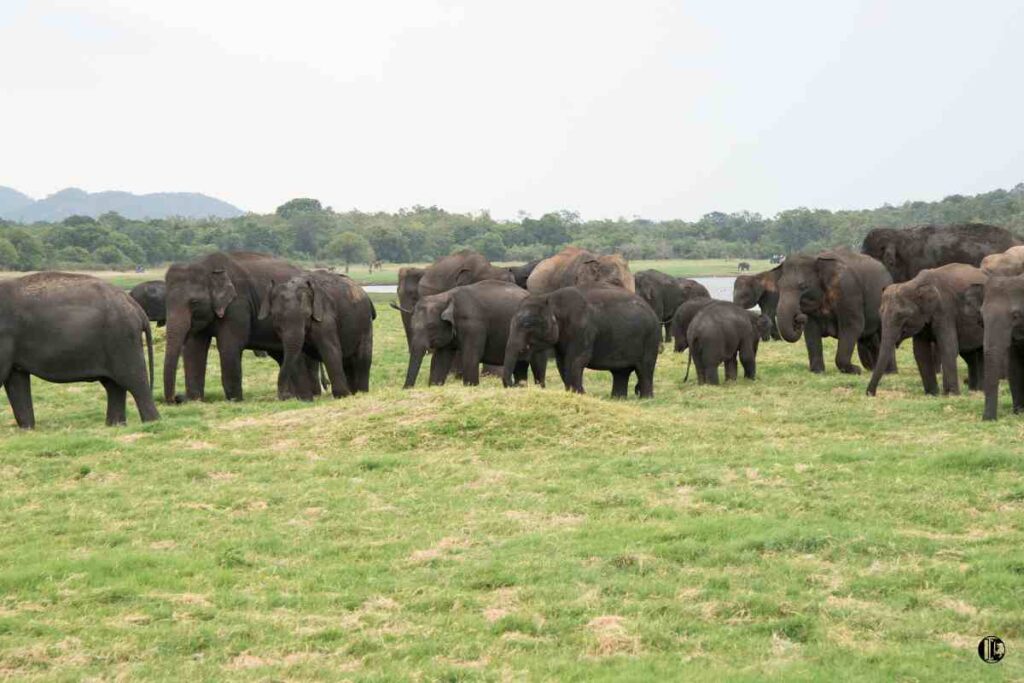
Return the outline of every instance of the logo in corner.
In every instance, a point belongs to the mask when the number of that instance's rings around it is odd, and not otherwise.
[[[978,655],[984,662],[992,664],[1000,662],[1004,657],[1006,653],[1006,648],[1004,642],[998,637],[990,635],[982,638],[978,645]]]

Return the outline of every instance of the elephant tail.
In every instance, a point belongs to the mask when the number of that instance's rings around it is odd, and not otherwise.
[[[152,334],[151,328],[148,319],[143,328],[145,336],[148,354],[149,370],[149,383],[151,392],[154,386],[154,356]]]
[[[686,371],[684,377],[684,383],[688,381],[688,377],[690,369],[692,357],[692,352],[688,347],[687,352],[688,356],[687,365]]]

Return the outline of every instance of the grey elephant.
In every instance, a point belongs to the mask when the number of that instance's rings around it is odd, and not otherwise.
[[[422,297],[444,292],[458,286],[467,285],[490,279],[514,283],[514,276],[506,269],[493,266],[487,258],[473,250],[467,249],[439,259],[426,269],[420,278],[418,286],[418,295]]]
[[[983,345],[984,337],[981,316],[969,304],[966,297],[971,286],[983,287],[988,278],[980,269],[964,264],[950,264],[938,268],[921,270],[912,280],[891,285],[883,291],[880,308],[881,324],[881,342],[878,357],[866,393],[874,397],[885,368],[895,353],[895,349],[902,340],[912,336],[914,356],[925,392],[932,395],[939,394],[935,373],[941,368],[943,394],[959,394],[959,384],[956,363],[957,354],[963,357],[968,366],[968,388],[980,390],[984,371]],[[941,366],[936,368],[936,358]]]
[[[153,280],[138,284],[130,290],[129,295],[140,305],[147,315],[150,321],[156,323],[157,328],[166,324],[166,288],[164,280]]]
[[[997,420],[1000,381],[1004,376],[1008,379],[1014,413],[1024,412],[1024,276],[991,276],[983,286],[973,285],[966,292],[965,301],[969,310],[975,314],[980,313],[984,327],[984,373],[983,382],[985,399],[983,413],[983,420]]]
[[[543,260],[533,269],[527,281],[527,287],[531,294],[544,294],[552,292],[560,288],[574,286],[584,287],[596,284],[607,284],[621,287],[630,292],[635,292],[635,281],[626,261],[623,257],[617,254],[601,255],[573,246],[569,246],[553,256]]]
[[[399,269],[397,293],[398,297],[398,303],[391,302],[391,307],[399,311],[401,318],[407,342],[407,347],[411,350],[412,341],[411,320],[412,313],[420,297],[419,292],[419,283],[425,273],[425,269],[413,267],[403,267]]]
[[[617,286],[594,285],[586,287],[566,287],[544,295],[532,294],[522,301],[512,320],[505,356],[504,373],[506,387],[512,385],[512,369],[528,355],[553,349],[560,375],[567,390],[584,393],[583,372],[585,368],[610,371],[613,378],[612,397],[625,398],[628,393],[628,383],[632,372],[637,374],[637,392],[641,398],[653,398],[653,378],[660,346],[660,323],[648,304],[635,294]]]
[[[978,223],[947,225],[921,225],[901,229],[879,228],[868,233],[863,242],[862,249],[863,253],[877,259],[887,268],[895,282],[909,281],[922,270],[929,269],[952,263],[963,263],[978,267],[985,256],[1004,252],[1011,247],[1022,243],[1010,230],[1001,227]]]
[[[686,278],[678,278],[656,270],[650,269],[638,272],[634,276],[636,293],[649,304],[664,327],[665,341],[671,339],[670,327],[672,318],[678,307],[687,301],[710,296],[708,290],[697,281]]]
[[[543,259],[537,259],[528,262],[522,265],[509,267],[508,270],[512,275],[515,283],[521,288],[526,289],[529,276],[530,276],[536,267]]]
[[[705,307],[717,301],[708,297],[700,297],[686,302],[677,308],[670,323],[670,333],[674,341],[674,351],[679,353],[688,349],[688,339],[687,334],[689,326],[696,315]]]
[[[510,321],[520,302],[527,296],[527,292],[510,282],[487,280],[421,298],[412,313],[412,344],[404,388],[415,386],[424,355],[429,351],[433,354],[431,362],[429,380],[430,385],[443,385],[454,361],[458,356],[464,385],[478,385],[481,363],[496,365],[504,361]],[[533,366],[535,381],[543,386],[546,357],[542,354],[532,354],[514,368],[518,380],[525,379],[528,364]]]
[[[879,312],[882,290],[893,282],[885,266],[873,258],[844,249],[837,249],[814,255],[797,254],[789,257],[776,269],[779,293],[778,326],[783,339],[792,344],[804,336],[809,358],[810,371],[817,373],[824,372],[825,368],[821,341],[823,337],[837,337],[838,345],[835,361],[837,367],[842,373],[859,374],[862,370],[851,362],[855,347],[862,363],[869,369],[873,368],[877,357],[881,322]],[[895,371],[894,361],[885,371]]]
[[[58,383],[99,381],[107,392],[106,425],[126,423],[126,395],[131,392],[143,422],[160,419],[152,395],[153,369],[153,348],[149,320],[140,306],[123,290],[90,276],[48,271],[0,282],[0,375],[19,428],[30,429],[36,425],[31,390],[31,376]],[[148,354],[149,371],[141,342],[144,336]]]
[[[363,289],[348,277],[322,270],[318,270],[291,278],[283,283],[271,282],[262,299],[258,315],[259,320],[271,319],[274,328],[283,345],[283,358],[278,381],[278,395],[282,400],[294,396],[302,400],[313,400],[313,392],[302,386],[297,394],[289,377],[305,371],[305,353],[323,363],[329,378],[333,396],[337,398],[368,391],[373,347],[373,321],[376,317],[375,308]]]
[[[724,301],[713,301],[698,310],[686,330],[687,344],[696,371],[699,384],[718,384],[718,365],[725,364],[725,380],[736,380],[738,375],[737,358],[744,368],[744,377],[753,381],[756,377],[756,358],[759,341],[770,338],[770,322],[766,316],[753,313],[732,302]]]
[[[778,269],[774,269],[751,275],[740,275],[735,278],[733,292],[733,302],[747,309],[757,306],[763,315],[767,316],[771,323],[771,339],[781,339],[776,320],[779,297],[777,282]]]

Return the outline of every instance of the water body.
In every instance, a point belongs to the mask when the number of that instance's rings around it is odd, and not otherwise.
[[[732,296],[733,285],[735,277],[722,276],[724,277],[710,277],[692,278],[707,288],[712,298],[732,301]],[[362,288],[367,292],[376,293],[389,293],[394,294],[397,290],[397,285],[366,285]]]

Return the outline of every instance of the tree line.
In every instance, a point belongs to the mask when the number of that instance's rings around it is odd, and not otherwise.
[[[13,270],[107,268],[120,269],[186,260],[214,250],[247,250],[267,252],[304,262],[367,263],[378,260],[394,263],[426,262],[461,248],[473,248],[495,261],[526,261],[551,255],[569,243],[603,253],[618,252],[630,259],[709,258],[757,258],[843,246],[858,248],[867,232],[876,227],[903,227],[925,223],[949,224],[976,221],[999,225],[1024,235],[1024,186],[1024,182],[1009,190],[999,190],[971,196],[952,195],[935,202],[917,201],[862,210],[790,209],[771,217],[749,212],[710,212],[696,221],[642,219],[582,220],[578,213],[564,210],[533,217],[524,214],[513,220],[496,220],[487,213],[452,213],[436,207],[417,206],[392,213],[338,212],[311,198],[292,199],[267,215],[250,214],[229,219],[170,219],[130,220],[111,212],[98,217],[72,216],[58,223],[22,224],[0,221],[0,268]]]

